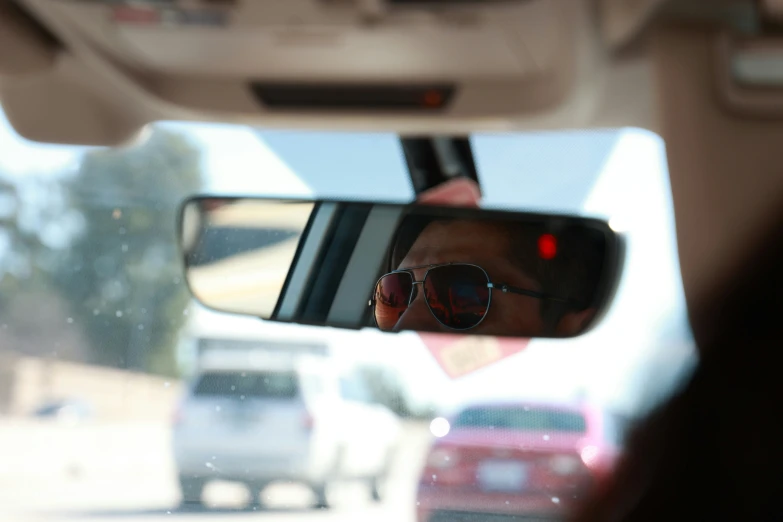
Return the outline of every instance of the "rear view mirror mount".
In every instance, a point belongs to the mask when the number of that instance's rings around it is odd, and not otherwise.
[[[188,285],[196,298],[209,308],[283,322],[344,328],[376,327],[384,331],[413,330],[521,337],[572,337],[584,333],[599,321],[612,298],[619,276],[623,249],[621,238],[600,220],[579,217],[431,206],[345,201],[196,197],[183,203],[180,224],[180,241]]]

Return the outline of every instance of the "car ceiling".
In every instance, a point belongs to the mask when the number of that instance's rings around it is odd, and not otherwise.
[[[654,0],[598,0],[604,40],[611,45],[610,67],[600,61],[584,62],[590,70],[577,74],[577,88],[554,109],[515,120],[414,121],[404,118],[384,124],[384,130],[398,130],[406,134],[431,133],[466,134],[473,130],[519,130],[607,126],[638,126],[657,131],[666,142],[677,228],[682,275],[697,340],[708,319],[700,315],[727,276],[748,263],[747,256],[759,242],[783,202],[780,149],[783,142],[783,116],[780,92],[773,90],[764,101],[748,102],[754,94],[727,80],[720,45],[727,33],[738,30],[725,22],[728,16],[756,9],[760,2],[717,0],[666,2]],[[44,140],[93,122],[107,144],[129,139],[127,129],[166,114],[172,119],[199,119],[193,115],[143,102],[133,105],[139,98],[117,79],[104,75],[101,90],[86,96],[61,96],[58,102],[44,103],[55,94],[65,95],[89,70],[84,61],[57,48],[56,42],[25,21],[7,0],[0,0],[0,91],[12,122],[22,134]],[[270,126],[373,130],[372,120],[337,118],[269,120]],[[652,22],[655,14],[674,4],[687,6],[699,15]],[[114,125],[101,116],[101,110],[120,114],[121,126]],[[51,125],[34,130],[31,124],[42,119]],[[47,74],[55,75],[48,88],[40,80]],[[43,5],[45,0],[24,0],[24,5]],[[775,31],[769,34],[773,45],[777,44]],[[79,139],[97,135],[88,131]],[[132,106],[134,110],[123,112],[124,106]],[[603,79],[599,86],[590,80]]]

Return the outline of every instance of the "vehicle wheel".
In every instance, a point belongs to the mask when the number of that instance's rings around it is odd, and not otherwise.
[[[328,496],[328,488],[327,484],[320,484],[312,487],[314,494],[316,498],[315,503],[315,509],[328,509],[331,507]]]
[[[380,502],[385,500],[386,490],[386,476],[379,476],[371,479],[370,484],[371,497],[374,502]]]
[[[385,461],[384,467],[378,475],[370,479],[370,485],[371,497],[373,501],[378,502],[385,500],[387,493],[387,489],[388,479],[394,459],[395,450],[393,449],[389,451]]]
[[[311,486],[316,498],[315,505],[317,509],[328,509],[332,507],[329,498],[329,488],[331,484],[343,477],[342,476],[345,449],[339,446],[335,452],[334,458],[329,470],[326,475],[323,483]]]
[[[249,503],[248,508],[254,511],[262,510],[264,503],[263,492],[266,487],[266,484],[246,483],[245,485],[248,491],[249,495]]]
[[[179,475],[179,481],[182,500],[180,504],[184,507],[203,507],[202,496],[203,491],[207,481],[198,477]]]

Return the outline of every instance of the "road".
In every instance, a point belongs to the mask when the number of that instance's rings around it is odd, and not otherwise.
[[[58,424],[0,420],[0,520],[23,522],[151,522],[175,520],[179,522],[256,521],[314,522],[333,520],[343,522],[377,521],[414,522],[415,486],[429,440],[426,425],[406,424],[399,457],[391,473],[386,500],[378,504],[372,502],[365,485],[352,483],[336,484],[329,493],[334,508],[314,511],[309,490],[296,484],[273,484],[263,492],[265,505],[255,510],[246,507],[247,493],[243,487],[229,483],[211,483],[205,492],[207,509],[178,508],[180,499],[168,446],[169,434],[165,426],[145,424],[71,426]]]

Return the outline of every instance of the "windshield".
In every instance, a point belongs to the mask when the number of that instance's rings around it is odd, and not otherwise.
[[[461,412],[452,425],[454,429],[463,428],[496,429],[503,430],[559,432],[582,433],[586,432],[586,421],[582,414],[559,410],[523,407],[516,408],[472,408]]]
[[[630,425],[674,390],[693,363],[694,353],[680,279],[663,143],[656,135],[632,129],[559,133],[476,135],[469,137],[485,207],[566,213],[605,219],[627,239],[627,258],[616,298],[599,327],[575,339],[499,339],[343,330],[275,323],[215,312],[196,305],[184,281],[176,230],[179,203],[195,194],[238,195],[410,202],[415,196],[399,137],[391,134],[261,130],[237,125],[157,123],[136,143],[116,149],[42,145],[20,139],[0,113],[0,453],[0,520],[162,520],[171,514],[206,521],[229,520],[237,512],[271,520],[332,518],[416,522],[472,517],[565,517],[598,474],[596,462],[611,462]],[[195,265],[263,241],[294,256],[297,231],[283,227],[260,238],[228,221],[220,225],[231,234],[211,237],[193,254]],[[552,459],[538,459],[509,445],[501,431],[536,431],[537,451],[554,452]],[[475,429],[467,450],[440,447],[462,427]],[[602,435],[581,437],[586,428],[588,406]],[[579,442],[549,435],[560,432],[580,433]],[[298,398],[301,386],[308,400],[244,400]]]
[[[234,372],[208,372],[201,375],[198,379],[192,396],[201,397],[270,398],[278,398],[283,399],[296,397],[298,393],[298,383],[296,374],[292,372],[253,372],[238,371]]]

